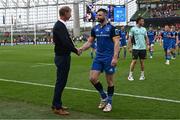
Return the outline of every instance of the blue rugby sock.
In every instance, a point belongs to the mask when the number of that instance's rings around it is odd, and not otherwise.
[[[171,60],[171,56],[169,55],[168,54],[166,60]]]
[[[112,99],[114,92],[114,86],[110,87],[108,87],[107,94],[108,94],[108,98],[107,102],[110,104],[112,104]]]
[[[102,99],[108,98],[107,97],[107,96],[103,89],[103,87],[101,83],[99,82],[95,84],[94,85],[94,86],[99,93]]]

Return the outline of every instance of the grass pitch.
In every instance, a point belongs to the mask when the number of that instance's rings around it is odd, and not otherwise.
[[[163,63],[165,63],[163,49],[158,45],[155,46],[154,59],[147,59],[145,62],[145,71],[146,81],[139,81],[140,71],[139,62],[136,66],[134,74],[135,80],[131,82],[127,80],[129,70],[129,66],[131,59],[131,55],[128,53],[127,59],[123,61],[122,56],[119,60],[115,77],[115,92],[118,93],[133,95],[131,97],[119,95],[115,95],[113,98],[113,110],[109,113],[104,113],[97,108],[99,101],[99,95],[93,92],[65,89],[63,96],[63,103],[70,108],[71,115],[67,116],[60,116],[53,114],[50,108],[53,92],[53,87],[32,85],[30,84],[25,84],[3,81],[3,79],[24,82],[29,82],[50,85],[54,86],[55,80],[55,67],[53,63],[54,56],[53,45],[20,45],[16,46],[0,46],[0,119],[10,119],[14,118],[16,119],[20,118],[25,119],[38,119],[77,118],[77,119],[82,118],[86,119],[90,118],[94,119],[103,118],[109,119],[118,118],[125,118],[129,119],[133,118],[142,119],[150,118],[154,119],[163,118],[180,118],[180,93],[179,95],[180,87],[180,56],[177,56],[176,60],[171,60],[171,64],[168,66]],[[89,51],[88,51],[79,57],[73,54],[72,57],[71,69],[68,81],[67,87],[94,90],[88,79],[92,61]],[[134,95],[159,98],[165,98],[162,100],[156,100],[139,97],[141,98],[134,97]],[[103,83],[105,90],[107,87],[104,75],[102,74],[99,80]],[[168,101],[169,99],[175,101]]]

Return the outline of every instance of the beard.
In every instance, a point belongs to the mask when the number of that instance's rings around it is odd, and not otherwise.
[[[140,23],[140,26],[144,26],[144,23]]]
[[[98,22],[103,23],[105,20],[106,19],[98,19]]]

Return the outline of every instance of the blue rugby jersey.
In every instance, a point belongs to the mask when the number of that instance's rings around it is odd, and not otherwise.
[[[126,38],[127,32],[125,31],[120,30],[119,32],[120,38],[121,36],[121,41],[125,41],[126,43]]]
[[[164,46],[168,46],[171,45],[172,40],[171,39],[171,34],[172,36],[171,32],[165,31],[164,30],[161,34],[163,40],[163,44]]]
[[[149,39],[149,42],[152,43],[153,43],[156,35],[156,32],[154,31],[149,31],[148,30],[147,35]]]
[[[92,28],[91,32],[91,36],[95,38],[96,38],[97,42],[96,40],[97,45],[96,48],[97,46],[96,53],[96,57],[100,57],[107,58],[112,57],[114,54],[114,43],[112,39],[113,37],[118,36],[119,36],[119,32],[118,29],[117,29],[112,25],[109,23],[108,23],[102,27],[101,26],[100,24],[97,25]]]

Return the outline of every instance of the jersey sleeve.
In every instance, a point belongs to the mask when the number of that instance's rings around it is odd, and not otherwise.
[[[179,33],[175,32],[175,36],[178,36],[178,34]]]
[[[157,34],[156,30],[155,32],[154,30],[154,36],[158,35]]]
[[[145,36],[147,36],[147,31],[144,27],[145,31]]]
[[[115,27],[113,26],[111,29],[110,35],[111,37],[112,38],[116,36],[119,36],[119,30]]]
[[[174,36],[173,33],[173,32],[170,33],[171,35],[172,38]]]
[[[94,28],[92,28],[91,32],[91,36],[95,38],[96,38],[96,36]]]
[[[160,36],[163,37],[164,35],[164,33],[162,32],[160,32]]]

